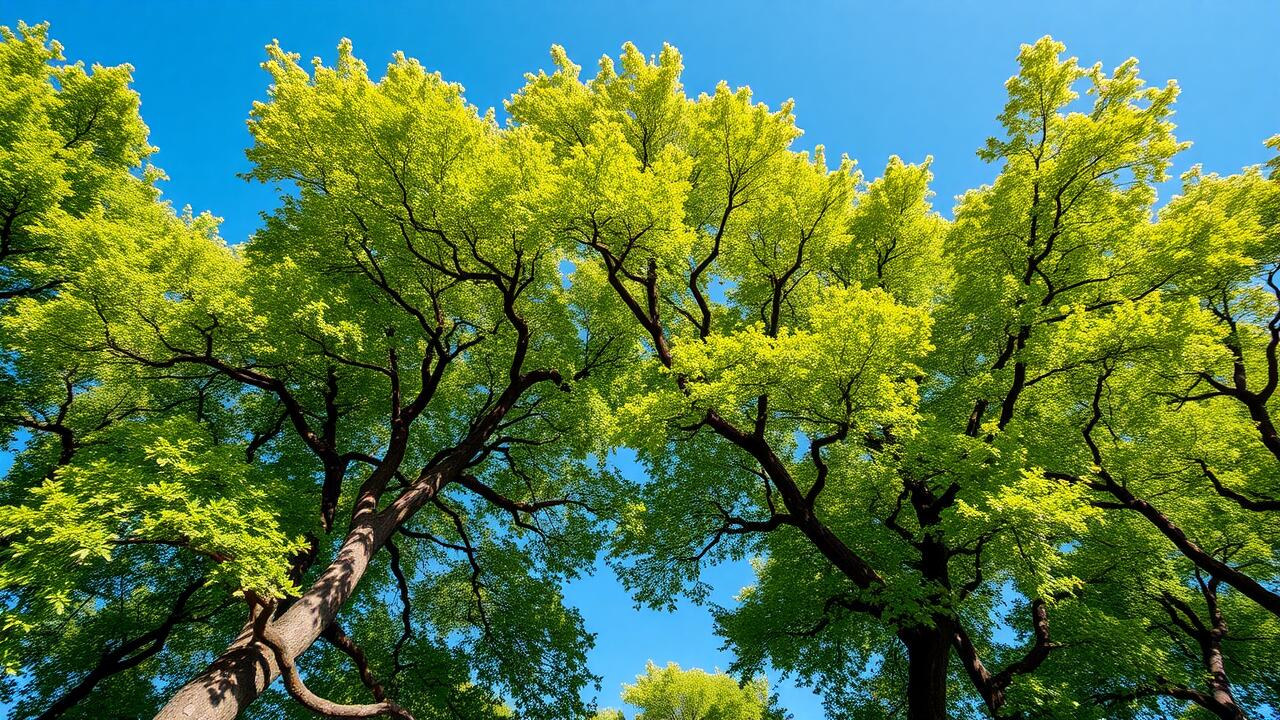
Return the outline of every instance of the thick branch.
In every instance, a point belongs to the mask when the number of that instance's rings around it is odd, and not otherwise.
[[[371,704],[357,705],[335,703],[315,694],[307,688],[298,672],[293,660],[285,650],[286,644],[271,624],[274,602],[258,606],[253,622],[254,638],[269,648],[274,654],[276,662],[280,667],[285,686],[291,696],[310,711],[329,718],[369,718],[385,716],[402,720],[413,720],[412,715],[394,703],[386,700]]]

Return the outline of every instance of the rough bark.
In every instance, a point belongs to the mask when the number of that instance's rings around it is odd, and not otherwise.
[[[375,513],[369,507],[357,508],[356,515],[335,559],[288,609],[270,624],[282,653],[294,660],[314,643],[352,595],[374,556],[401,524],[406,521],[459,471],[448,464],[402,495],[384,511]],[[261,694],[281,672],[274,653],[262,644],[254,642],[253,629],[247,626],[227,649],[205,671],[178,690],[156,716],[156,720],[232,720]]]
[[[258,600],[256,614],[253,621],[254,640],[270,649],[283,676],[286,689],[293,698],[313,713],[332,718],[371,718],[385,716],[399,720],[414,720],[411,714],[393,702],[382,698],[371,704],[349,704],[337,703],[317,695],[306,686],[292,658],[284,651],[284,643],[270,621],[276,606],[275,600],[264,604]]]

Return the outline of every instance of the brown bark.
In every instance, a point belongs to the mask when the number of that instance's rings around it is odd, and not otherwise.
[[[1175,522],[1148,501],[1136,495],[1124,484],[1119,481],[1106,469],[1100,446],[1093,439],[1093,431],[1102,420],[1101,398],[1105,384],[1112,371],[1111,366],[1104,366],[1104,371],[1096,380],[1092,401],[1092,415],[1081,432],[1093,461],[1095,481],[1066,473],[1048,472],[1045,477],[1073,482],[1084,482],[1092,489],[1110,494],[1118,503],[1094,503],[1100,507],[1131,510],[1138,513],[1172,542],[1183,555],[1211,577],[1228,584],[1273,614],[1280,616],[1280,594],[1273,592],[1245,573],[1218,559],[1191,540]]]
[[[1216,645],[1213,649],[1205,653],[1206,669],[1209,673],[1210,695],[1213,705],[1207,709],[1225,720],[1245,720],[1246,716],[1236,703],[1225,670],[1224,661],[1220,645]]]
[[[1231,684],[1227,674],[1221,645],[1228,632],[1228,626],[1219,606],[1217,589],[1220,583],[1217,579],[1211,579],[1206,583],[1197,572],[1196,578],[1209,613],[1209,624],[1203,624],[1186,603],[1177,603],[1177,609],[1193,621],[1190,629],[1201,649],[1204,668],[1207,678],[1209,704],[1203,706],[1225,720],[1244,720],[1245,715],[1235,700]]]
[[[386,485],[399,469],[407,447],[408,425],[398,418],[393,424],[392,436],[386,455],[360,488],[348,532],[334,560],[290,607],[270,623],[272,635],[278,640],[278,650],[291,661],[308,649],[335,618],[353,593],[374,556],[402,525],[436,496],[444,486],[457,480],[526,390],[546,380],[561,384],[560,374],[550,370],[536,370],[521,374],[513,370],[512,381],[484,416],[477,420],[465,441],[446,453],[382,511],[377,510]],[[156,720],[231,720],[258,697],[281,672],[274,652],[254,640],[253,627],[247,627],[205,671],[178,690],[156,716]]]
[[[366,655],[356,642],[347,635],[336,621],[330,624],[322,633],[322,637],[339,650],[348,656],[355,666],[365,687],[369,689],[375,700],[382,701],[386,699],[385,689],[373,674]]]
[[[950,631],[945,624],[939,622],[939,627],[929,628],[924,627],[901,631],[897,634],[906,648],[908,659],[907,684],[907,720],[947,720],[947,682],[951,648]]]
[[[255,641],[265,645],[271,650],[283,676],[285,687],[291,696],[310,711],[331,718],[369,718],[385,716],[401,720],[414,720],[411,714],[393,702],[381,698],[375,703],[358,705],[337,703],[317,695],[306,686],[295,666],[294,660],[284,649],[284,643],[270,620],[277,604],[273,601],[268,603],[259,603],[252,622]]]
[[[459,471],[456,464],[447,464],[400,497],[382,512],[375,513],[376,497],[357,508],[356,517],[334,560],[286,611],[270,623],[281,652],[291,660],[299,656],[317,640],[355,590],[376,553],[402,523],[406,521]],[[177,691],[156,716],[156,720],[232,720],[260,695],[281,672],[274,652],[254,640],[252,627],[246,627],[223,654],[202,673]]]
[[[1032,620],[1033,643],[1023,656],[995,674],[991,673],[982,661],[966,630],[958,624],[952,639],[962,664],[973,685],[977,689],[993,718],[1006,717],[1003,710],[1007,700],[1006,692],[1016,675],[1034,673],[1048,657],[1052,650],[1060,646],[1050,640],[1047,603],[1044,599],[1038,598],[1031,602],[1030,612]],[[1008,717],[1023,717],[1018,713]]]
[[[1251,395],[1243,400],[1252,420],[1255,424],[1258,430],[1261,442],[1276,459],[1280,461],[1280,437],[1265,404],[1265,400],[1255,395]]]
[[[1271,613],[1280,616],[1280,595],[1274,593],[1245,573],[1221,561],[1189,539],[1182,529],[1149,502],[1136,496],[1125,487],[1109,480],[1101,489],[1109,493],[1119,501],[1119,506],[1138,512],[1175,545],[1179,551],[1199,568],[1213,577],[1230,585]]]

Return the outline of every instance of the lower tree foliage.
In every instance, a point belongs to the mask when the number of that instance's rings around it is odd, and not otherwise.
[[[1272,412],[1280,370],[1280,158],[1227,177],[1191,169],[1178,195],[1159,205],[1155,191],[1182,148],[1171,119],[1178,86],[1147,87],[1133,59],[1112,70],[1082,66],[1049,37],[1022,47],[1000,126],[978,153],[996,167],[993,181],[960,197],[951,221],[931,209],[931,163],[891,158],[875,180],[818,148],[801,152],[791,103],[773,109],[726,85],[690,98],[673,47],[649,58],[629,44],[587,81],[562,49],[508,101],[506,124],[468,104],[460,87],[399,54],[376,79],[344,40],[332,67],[268,46],[269,94],[251,113],[250,179],[276,186],[280,202],[249,242],[227,246],[212,216],[176,211],[161,199],[129,69],[67,64],[45,25],[0,30],[0,429],[14,461],[0,486],[0,695],[18,718],[199,717],[587,718],[592,636],[559,589],[606,554],[638,601],[657,608],[709,597],[700,571],[711,562],[751,561],[757,581],[713,616],[742,680],[652,666],[624,696],[648,719],[782,717],[758,676],[771,668],[819,689],[833,718],[1269,718],[1280,692],[1280,439]],[[612,459],[633,452],[645,478],[621,478]]]

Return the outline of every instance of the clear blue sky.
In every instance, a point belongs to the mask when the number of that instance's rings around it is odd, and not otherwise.
[[[332,60],[339,37],[352,38],[357,53],[375,70],[399,49],[466,86],[468,99],[482,108],[497,107],[522,84],[522,73],[549,66],[548,47],[559,42],[589,71],[602,53],[615,53],[629,39],[649,53],[670,41],[684,53],[689,92],[711,90],[719,79],[750,86],[770,105],[794,97],[804,145],[825,144],[830,154],[849,153],[873,176],[891,153],[912,161],[935,155],[937,207],[949,215],[954,195],[993,178],[994,169],[977,160],[975,151],[996,129],[995,117],[1003,103],[1003,83],[1013,72],[1018,45],[1051,33],[1085,64],[1100,60],[1109,68],[1134,55],[1151,84],[1177,78],[1183,89],[1176,116],[1180,137],[1195,143],[1180,159],[1174,176],[1195,162],[1224,173],[1266,159],[1261,141],[1280,130],[1280,54],[1273,49],[1280,30],[1280,2],[910,2],[786,3],[746,2],[515,3],[333,3],[103,2],[3,0],[0,4],[0,24],[50,20],[69,57],[106,64],[133,63],[145,120],[160,151],[152,160],[172,177],[163,187],[170,200],[224,217],[223,233],[232,243],[247,239],[274,201],[271,189],[239,180],[249,139],[244,123],[252,100],[263,98],[267,79],[258,66],[264,45],[276,37],[291,51]],[[591,662],[604,679],[601,704],[617,704],[617,691],[652,659],[708,668],[728,665],[703,608],[684,606],[675,614],[637,612],[606,570],[569,590],[599,638]],[[786,686],[782,698],[800,720],[820,718],[820,703],[809,693]],[[716,571],[717,601],[728,602],[749,577],[741,567]]]

